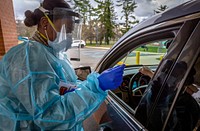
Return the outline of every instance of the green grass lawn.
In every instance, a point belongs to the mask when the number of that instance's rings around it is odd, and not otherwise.
[[[159,46],[147,46],[148,50],[148,51],[144,48],[140,47],[135,50],[138,51],[143,51],[148,52],[152,52],[159,53],[157,52],[161,53],[165,53],[167,50],[164,48],[159,48]]]
[[[99,47],[110,47],[110,48],[115,44],[108,44],[110,45],[105,44],[99,45],[99,42],[98,44],[94,43],[91,44],[87,42],[86,45],[86,46]]]
[[[165,53],[167,50],[165,48],[161,48],[158,46],[148,46],[150,45],[146,46],[148,49],[147,51],[146,48],[144,48],[140,47],[135,50],[136,51],[150,52],[159,53]],[[104,43],[101,45],[98,44],[100,43],[96,44],[93,40],[93,42],[91,45],[88,40],[86,43],[86,46],[99,47],[107,47],[111,48],[114,44],[116,42],[110,42],[110,44],[108,45]]]

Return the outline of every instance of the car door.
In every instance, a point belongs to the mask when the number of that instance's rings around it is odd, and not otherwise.
[[[134,109],[120,98],[119,96],[114,93],[114,91],[109,91],[108,94],[109,94],[106,102],[108,115],[109,115],[110,119],[108,126],[114,130],[124,130],[126,126],[126,130],[143,130],[150,129],[148,130],[157,129],[161,130],[163,128],[164,122],[168,120],[168,117],[164,117],[161,121],[155,121],[159,123],[155,124],[158,127],[152,127],[151,122],[161,115],[155,115],[157,111],[157,107],[161,107],[159,104],[163,105],[162,100],[163,98],[165,102],[166,97],[171,94],[169,92],[165,92],[165,84],[169,77],[171,72],[178,61],[177,61],[185,45],[193,32],[195,28],[198,23],[198,20],[190,20],[185,19],[185,21],[177,21],[175,22],[171,21],[158,25],[146,28],[138,33],[130,35],[123,40],[111,50],[107,54],[102,60],[96,70],[100,72],[106,69],[106,68],[114,66],[124,58],[125,58],[127,53],[150,42],[163,40],[170,39],[174,39],[170,46],[167,53],[164,58],[158,66],[158,67],[155,71],[155,75],[151,80],[146,90],[142,99],[136,109]],[[125,70],[125,75],[127,71],[133,71],[135,74],[134,69],[138,70],[139,69],[134,67],[139,67],[142,65],[137,65],[133,66],[127,66]],[[158,78],[160,79],[160,83],[153,85]],[[150,92],[153,86],[155,86],[155,92]],[[149,99],[148,99],[150,95],[153,100],[148,104]],[[173,110],[173,105],[169,107]],[[170,116],[170,111],[166,116]],[[167,61],[169,60],[173,60],[173,62]],[[105,126],[107,124],[101,123]],[[164,103],[165,106],[168,103]],[[168,67],[166,68],[166,64]],[[173,100],[176,101],[176,99]]]
[[[200,48],[199,43],[200,39],[199,35],[200,31],[200,23],[199,19],[196,20],[192,20],[194,28],[190,35],[188,32],[189,37],[187,41],[175,63],[171,72],[170,72],[165,85],[161,88],[163,88],[168,91],[168,95],[172,95],[170,103],[169,101],[170,106],[168,107],[166,120],[162,128],[162,130],[169,130],[171,125],[175,123],[176,123],[177,119],[179,123],[173,128],[176,130],[193,130],[196,125],[197,122],[200,118],[200,110],[199,106],[195,100],[193,99],[192,94],[187,93],[188,86],[194,83],[194,75],[199,72],[199,68],[194,69],[194,65],[199,57]],[[176,77],[175,80],[172,80],[173,77]],[[171,85],[172,86],[168,86],[166,85]]]
[[[186,47],[188,52],[194,52],[188,48],[189,47],[184,44],[188,43],[188,40],[195,40],[196,36],[191,37],[194,31],[194,30],[198,24],[198,20],[191,20],[185,22],[180,29],[179,32],[175,38],[167,54],[156,71],[156,72],[152,80],[148,86],[144,96],[141,101],[141,102],[138,107],[136,112],[135,117],[141,122],[150,130],[161,130],[163,127],[166,117],[163,118],[162,114],[167,116],[163,111],[168,112],[169,100],[168,100],[170,95],[173,95],[176,86],[179,85],[181,79],[182,81],[185,75],[187,68],[187,67],[189,61],[191,62],[193,59],[193,55],[189,57],[188,57],[186,53],[182,54],[182,50]],[[188,63],[187,61],[182,60],[187,58],[188,59]],[[173,104],[169,107],[173,109]],[[171,112],[170,111],[167,118],[169,117]],[[183,57],[181,61],[179,57]],[[146,112],[145,116],[144,114],[144,109]],[[176,100],[176,99],[175,100],[174,98],[174,103]],[[178,93],[176,97],[177,99]]]

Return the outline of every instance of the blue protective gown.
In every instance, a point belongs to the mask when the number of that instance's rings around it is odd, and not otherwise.
[[[83,130],[82,125],[82,121],[92,114],[104,100],[107,94],[99,87],[98,79],[99,73],[93,73],[89,75],[86,81],[78,82],[75,72],[67,59],[59,59],[54,56],[51,48],[34,41],[28,41],[12,48],[2,59],[0,63],[0,130],[10,131],[15,130],[71,130],[78,131]],[[76,85],[78,87],[75,91],[67,93],[64,95],[59,95],[59,84],[61,80],[67,83]]]

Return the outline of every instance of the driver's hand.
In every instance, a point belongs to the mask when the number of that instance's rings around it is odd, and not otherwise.
[[[191,95],[194,93],[198,92],[198,87],[194,84],[190,84],[192,85],[188,85],[186,88],[186,92]]]
[[[145,66],[143,66],[143,67],[139,69],[139,72],[150,77],[151,79],[153,77],[154,73],[151,69]]]

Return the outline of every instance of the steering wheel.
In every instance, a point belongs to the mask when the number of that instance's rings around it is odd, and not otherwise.
[[[139,72],[135,74],[131,77],[131,78],[129,82],[129,91],[131,91],[132,93],[133,87],[133,83],[135,87],[134,88],[134,89],[138,87],[143,85],[147,85],[149,82],[151,78],[150,77],[143,74]]]
[[[140,100],[143,95],[144,92],[146,88],[146,86],[149,82],[151,78],[150,77],[143,74],[139,72],[138,72],[132,76],[129,82],[128,90],[129,88],[128,94],[130,106],[131,105],[132,105],[134,109],[137,106]],[[134,85],[134,90],[133,88]]]
[[[145,75],[142,74],[137,83],[138,85],[136,86],[140,87],[138,86],[148,85],[149,82],[151,78],[149,76]]]

